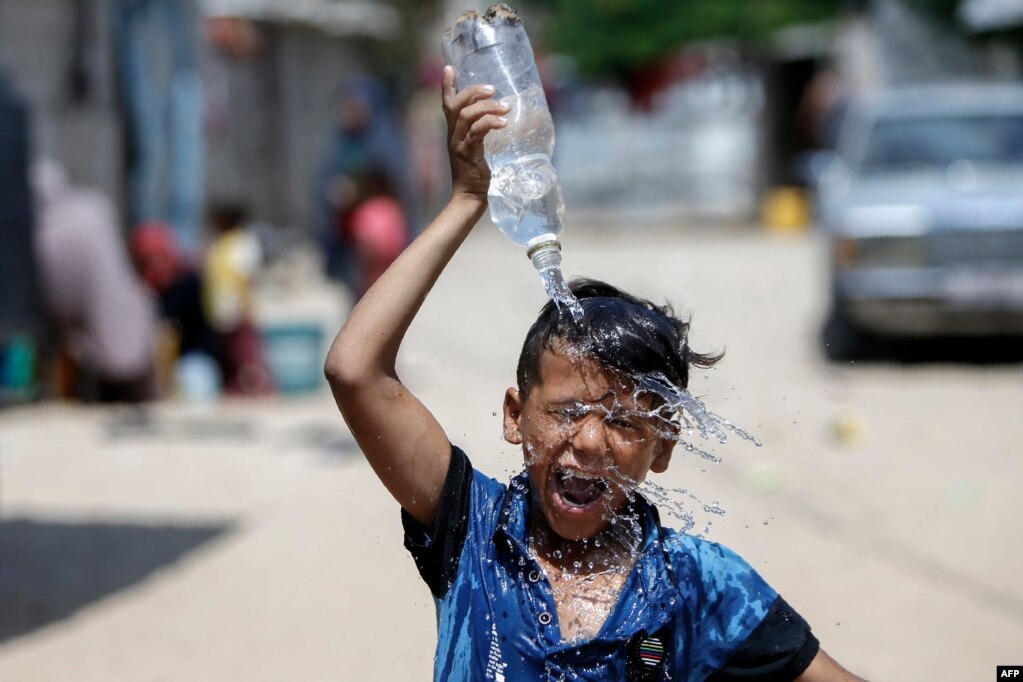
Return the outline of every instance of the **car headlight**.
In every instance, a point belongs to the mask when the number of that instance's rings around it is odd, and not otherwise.
[[[842,223],[833,243],[833,259],[838,268],[860,267],[866,268],[922,266],[926,261],[925,236],[931,226],[926,209],[918,205],[900,205],[859,206],[847,209],[842,216]]]
[[[835,264],[840,268],[918,267],[925,264],[926,250],[923,238],[914,236],[878,236],[864,237],[848,235],[838,235],[833,243],[833,256]]]

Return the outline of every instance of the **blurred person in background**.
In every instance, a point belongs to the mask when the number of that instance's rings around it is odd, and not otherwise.
[[[354,253],[359,276],[357,294],[360,298],[398,256],[407,244],[408,236],[406,216],[387,175],[377,169],[373,169],[365,177],[361,200],[351,213],[349,224],[348,239]]]
[[[203,302],[203,280],[200,272],[183,257],[171,228],[163,223],[154,221],[140,225],[132,232],[129,243],[131,254],[140,275],[151,291],[158,299],[161,315],[165,323],[162,332],[166,355],[160,357],[168,366],[161,368],[165,385],[170,368],[181,358],[202,353],[209,361],[216,360],[218,353],[217,336],[207,317]]]
[[[154,368],[157,319],[154,303],[132,267],[118,225],[118,219],[111,200],[99,192],[72,186],[63,168],[53,160],[42,160],[31,169],[36,211],[35,247],[46,310],[56,330],[62,355],[71,361],[69,392],[89,402],[136,402],[151,399],[155,394]]]
[[[269,371],[264,360],[261,340],[253,322],[251,284],[263,258],[258,237],[246,228],[246,212],[241,206],[225,203],[213,207],[210,212],[210,222],[215,236],[205,256],[203,293],[204,307],[209,320],[219,337],[218,359],[222,373],[224,389],[229,394],[258,395],[272,393],[273,387]]]
[[[409,203],[409,168],[404,140],[404,127],[385,88],[377,79],[369,76],[354,76],[343,86],[338,108],[338,120],[326,157],[317,190],[320,209],[321,233],[328,275],[342,282],[357,296],[361,293],[362,276],[359,271],[359,263],[351,238],[351,217],[360,200],[360,188],[366,186],[370,174],[386,178],[394,196],[403,207]]]
[[[436,93],[440,85],[438,73],[442,71],[443,63],[439,56],[420,63],[416,81],[417,86],[410,94],[407,107],[411,180],[416,201],[416,214],[413,221],[418,225],[426,223],[444,207],[450,190],[450,178],[437,170],[446,165],[446,122],[441,111],[436,108]]]
[[[817,69],[808,82],[795,113],[797,134],[802,138],[798,141],[804,149],[820,149],[833,150],[836,146],[839,128],[849,105],[850,89],[834,65],[826,59]]]

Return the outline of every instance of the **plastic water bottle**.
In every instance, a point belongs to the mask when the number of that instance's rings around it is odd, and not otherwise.
[[[560,278],[560,237],[564,222],[564,204],[559,178],[551,162],[555,141],[554,127],[536,66],[531,45],[520,18],[513,9],[502,3],[492,6],[483,14],[466,10],[443,36],[444,59],[455,69],[457,90],[473,84],[491,84],[496,89],[493,98],[509,105],[506,127],[488,132],[483,152],[491,171],[491,182],[488,194],[491,218],[505,235],[525,248],[536,269],[546,278],[556,269]]]

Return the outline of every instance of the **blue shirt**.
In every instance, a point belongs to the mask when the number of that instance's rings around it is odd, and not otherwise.
[[[637,495],[634,506],[643,530],[641,549],[614,608],[594,639],[582,641],[562,641],[550,584],[528,551],[529,481],[524,472],[505,485],[472,469],[463,453],[455,447],[436,528],[430,534],[405,513],[406,543],[436,599],[438,634],[434,680],[670,680],[743,679],[791,680],[798,676],[817,652],[818,645],[806,624],[748,564],[728,548],[662,527],[656,508]]]

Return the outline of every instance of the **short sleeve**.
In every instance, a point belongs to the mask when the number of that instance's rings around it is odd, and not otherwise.
[[[790,682],[798,677],[809,665],[819,650],[819,642],[811,632],[808,623],[779,596],[775,600],[760,624],[716,673],[709,678],[709,682]]]
[[[799,676],[817,653],[818,644],[808,625],[763,579],[747,562],[726,547],[709,543],[702,548],[705,591],[706,597],[699,630],[709,682],[732,682],[756,680],[762,682],[789,682]]]
[[[472,465],[462,449],[452,446],[451,458],[443,487],[434,528],[429,532],[403,508],[400,513],[405,534],[404,545],[412,556],[423,580],[436,598],[443,598],[457,574],[459,557],[467,534],[472,474]]]

